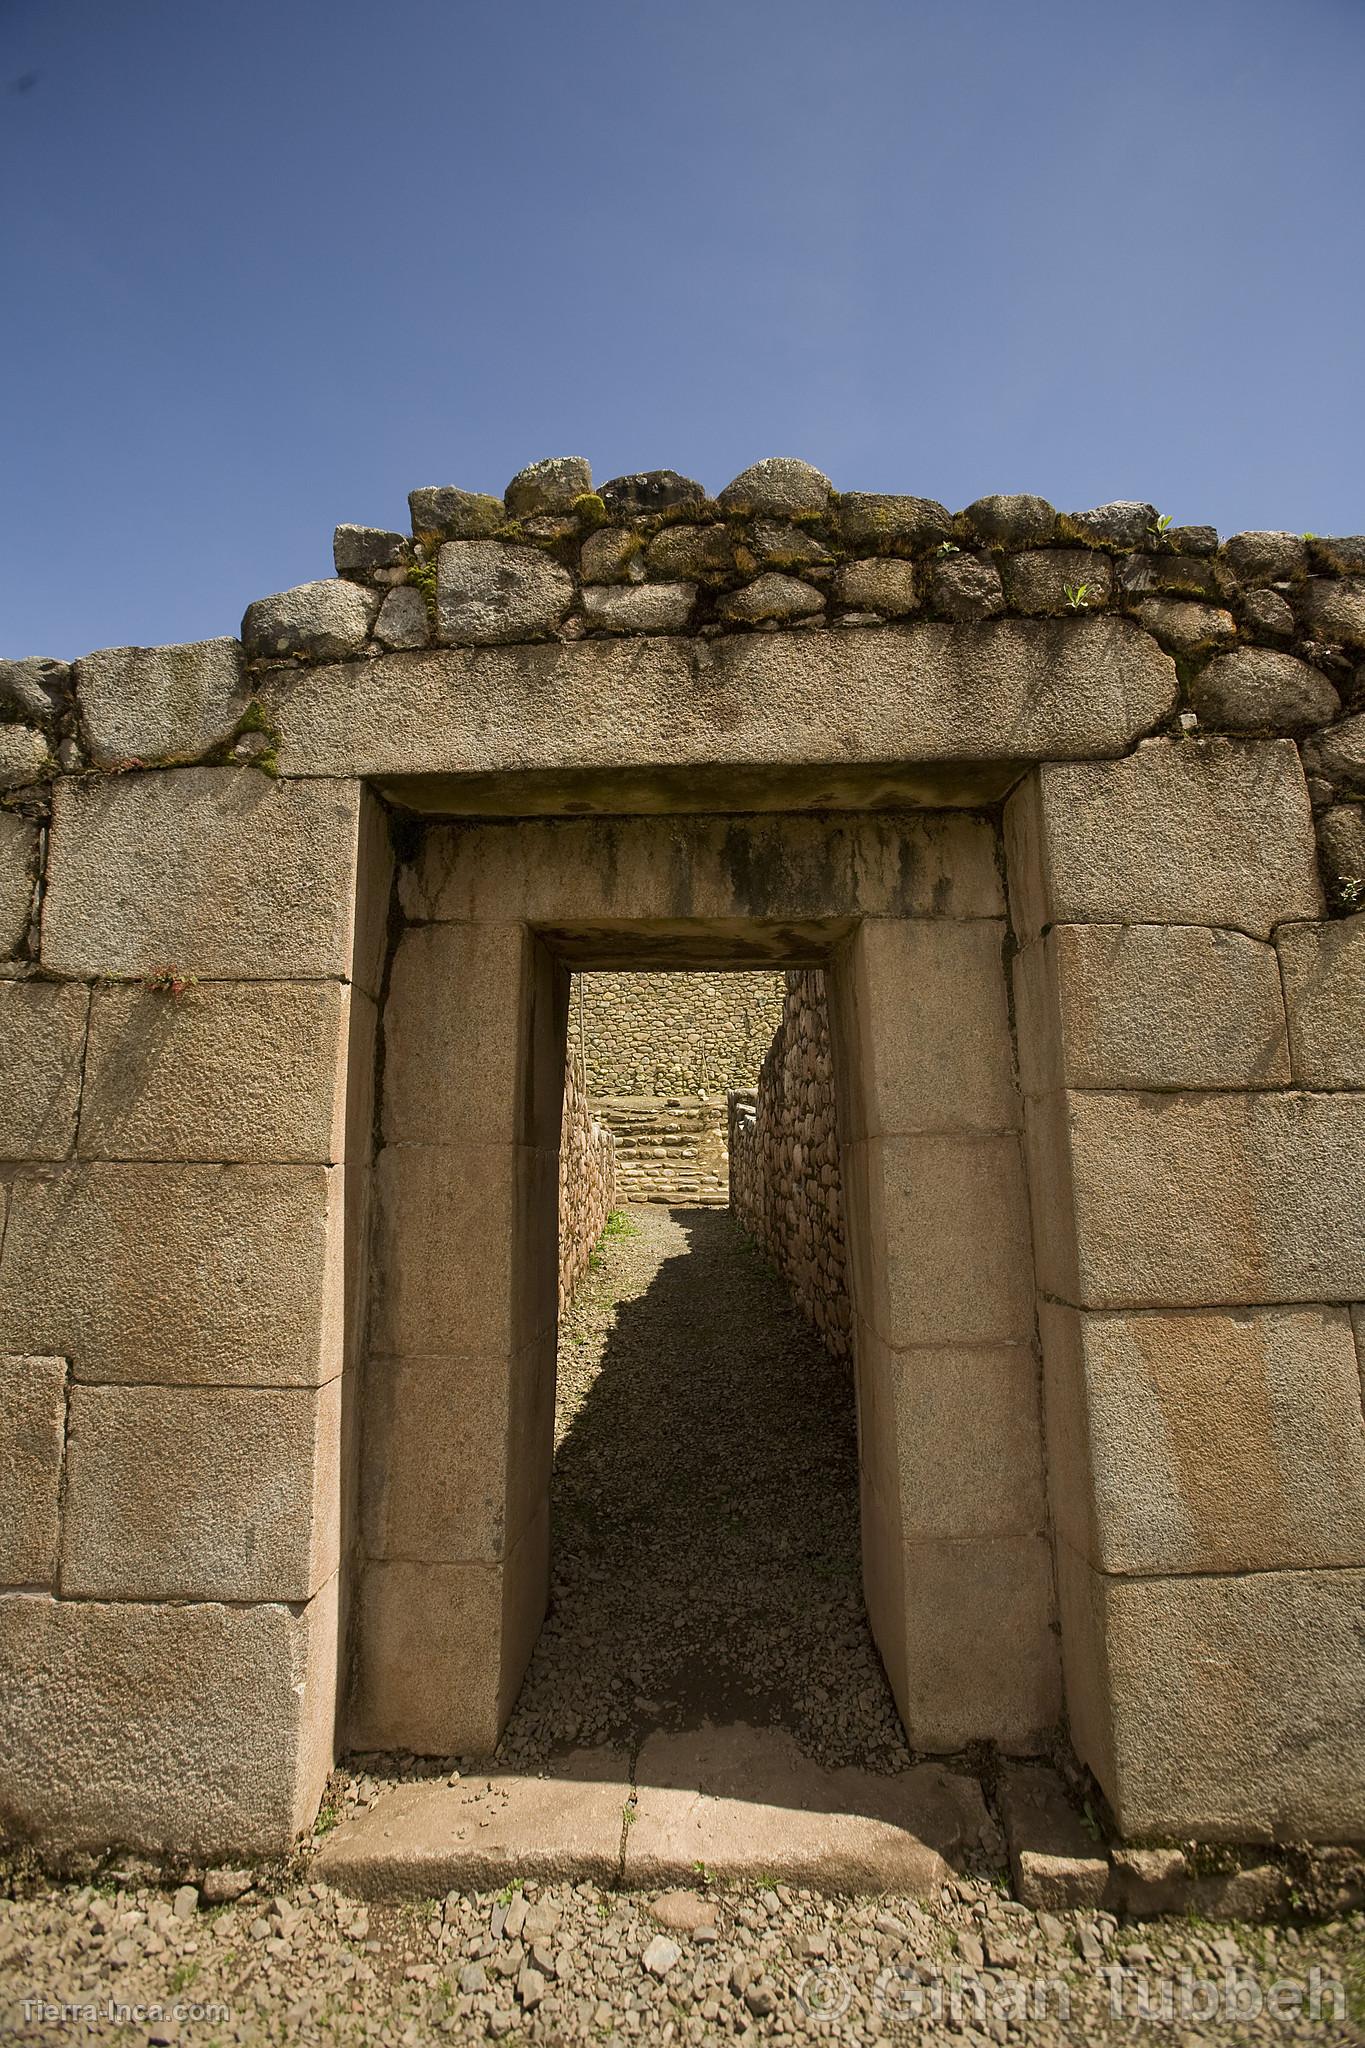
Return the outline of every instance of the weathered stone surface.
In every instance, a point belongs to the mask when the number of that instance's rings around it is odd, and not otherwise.
[[[22,944],[27,931],[34,891],[34,872],[37,856],[38,832],[33,824],[16,813],[0,810],[0,955],[14,954]]]
[[[995,494],[978,499],[959,516],[974,538],[986,546],[1009,548],[1033,548],[1043,546],[1053,537],[1056,520],[1055,508],[1047,501],[1033,494]]]
[[[189,986],[178,996],[138,986],[97,989],[93,998],[79,1136],[80,1156],[94,1159],[331,1162],[343,1157],[348,993],[343,984],[334,982],[210,982]]]
[[[784,1731],[736,1725],[697,1732],[657,1732],[646,1741],[637,1760],[637,1815],[626,1835],[625,1882],[644,1889],[694,1880],[699,1865],[720,1882],[753,1883],[766,1873],[782,1882],[825,1890],[929,1896],[946,1877],[945,1858],[960,1864],[990,1827],[976,1784],[927,1763],[888,1777],[852,1768],[828,1772],[811,1764]]]
[[[1291,742],[1145,741],[1123,761],[1046,765],[1020,788],[1006,806],[1006,839],[1014,924],[1021,938],[1033,936],[1048,922],[1175,923],[1226,925],[1264,938],[1285,919],[1316,917],[1320,901],[1311,815],[1299,756]]]
[[[1181,1911],[1190,1904],[1190,1881],[1184,1852],[1177,1848],[1133,1848],[1115,1847],[1111,1852],[1111,1881],[1104,1903],[1113,1910],[1141,1917]]]
[[[798,570],[830,561],[829,550],[812,534],[790,520],[755,519],[736,553],[741,568],[751,574],[760,564],[775,568]]]
[[[1068,1688],[1078,1752],[1100,1778],[1123,1833],[1193,1839],[1342,1841],[1365,1836],[1365,1674],[1359,1624],[1365,1581],[1361,1571],[1294,1571],[1129,1580],[1097,1575],[1064,1544],[1058,1548],[1064,1611],[1070,1614],[1078,1653],[1084,1640],[1092,1672],[1105,1674],[1078,1721],[1068,1643]]]
[[[707,503],[707,495],[702,485],[671,470],[632,474],[612,479],[602,485],[599,493],[611,517],[625,519],[650,516],[666,512],[675,513],[685,507],[701,507]]]
[[[582,592],[582,606],[589,624],[597,629],[616,632],[677,633],[685,630],[694,610],[697,586],[690,582],[659,582],[635,585],[584,585]]]
[[[960,621],[978,621],[993,617],[1005,608],[999,572],[990,558],[960,553],[934,560],[929,575],[929,593],[932,604],[950,619]]]
[[[1109,557],[1093,549],[1030,548],[1007,557],[1002,564],[1003,586],[1010,608],[1026,614],[1062,616],[1072,611],[1102,608],[1111,595],[1113,571]],[[1074,605],[1068,591],[1077,597]]]
[[[76,690],[84,734],[92,760],[106,767],[129,761],[196,758],[226,740],[235,729],[249,701],[239,642],[229,637],[179,646],[114,648],[94,652],[75,664]]]
[[[336,781],[284,782],[228,768],[200,768],[122,777],[104,782],[63,781],[56,786],[43,922],[43,965],[62,975],[154,975],[160,972],[265,978],[349,974],[354,942],[359,792]]]
[[[1036,1754],[1055,1727],[1061,1707],[1057,1641],[1052,1626],[1052,1573],[1049,1544],[1046,1538],[1014,1535],[965,1541],[932,1539],[907,1544],[904,1558],[906,1667],[904,1688],[895,1694],[911,1747],[949,1754],[984,1736],[1008,1754]],[[1010,1655],[1000,1655],[1003,1642],[1010,1644]]]
[[[1121,555],[1112,561],[1113,586],[1122,598],[1134,601],[1158,595],[1193,597],[1221,606],[1232,581],[1230,571],[1208,558],[1164,552],[1140,552]]]
[[[1245,647],[1212,659],[1190,683],[1190,699],[1202,723],[1235,732],[1305,732],[1335,717],[1340,707],[1337,692],[1321,671],[1291,655],[1269,649]],[[1194,647],[1176,647],[1177,652],[1196,652]]]
[[[589,535],[583,542],[580,551],[580,569],[583,580],[588,583],[621,583],[641,580],[644,575],[643,541],[639,533],[627,527],[606,526]]]
[[[340,1380],[319,1389],[75,1385],[71,1391],[60,1569],[61,1596],[100,1599],[210,1599],[299,1602],[309,1599],[337,1570],[340,1510]]]
[[[1299,536],[1286,532],[1252,531],[1228,537],[1219,549],[1219,557],[1227,564],[1242,583],[1254,585],[1267,584],[1301,577],[1306,573],[1308,562],[1307,544]]]
[[[1279,972],[1274,948],[1238,933],[1195,925],[1058,925],[1019,951],[1014,968],[1021,1083],[1031,1095],[1059,1088],[1194,1089],[1285,1085],[1290,1079],[1289,1054]]]
[[[549,1773],[526,1776],[500,1771],[450,1784],[441,1779],[385,1787],[374,1805],[345,1819],[325,1840],[314,1866],[320,1879],[348,1895],[376,1901],[434,1897],[456,1888],[496,1888],[507,1882],[614,1884],[619,1864],[622,1816],[632,1797],[629,1756],[583,1750],[560,1759]]]
[[[871,558],[844,564],[839,570],[835,580],[836,595],[841,603],[859,609],[871,610],[889,617],[899,617],[918,609],[920,600],[916,585],[916,571],[911,563],[893,558]]]
[[[0,1599],[0,1660],[8,1679],[0,1694],[0,1752],[6,1757],[5,1818],[13,1833],[57,1850],[118,1844],[153,1854],[208,1857],[226,1853],[283,1854],[314,1813],[330,1763],[336,1648],[335,1583],[300,1612],[278,1604],[250,1606],[59,1601],[41,1595]]]
[[[1365,577],[1341,579],[1312,579],[1296,593],[1296,604],[1301,622],[1314,638],[1355,649],[1365,648]]]
[[[1054,1167],[1045,1165],[1048,1133],[1029,1109],[1040,1284],[1048,1294],[1096,1308],[1347,1301],[1365,1298],[1365,1214],[1358,1196],[1365,1165],[1365,1095],[1265,1092],[1246,1094],[1071,1093],[1046,1114],[1063,1118],[1064,1151]],[[1066,1178],[1074,1197],[1074,1226],[1066,1212]]]
[[[1100,1906],[1109,1878],[1109,1860],[1097,1832],[1088,1828],[1057,1773],[1044,1765],[1005,1764],[998,1779],[997,1794],[1017,1896],[1024,1904],[1038,1911],[1094,1910]]]
[[[357,525],[342,524],[335,528],[333,546],[334,565],[339,576],[363,579],[379,571],[401,568],[411,557],[411,542],[401,533]]]
[[[30,657],[13,660],[0,660],[0,707],[20,718],[40,722],[48,720],[63,706],[70,692],[72,672],[69,664],[45,658]]]
[[[1033,1280],[1024,1178],[1015,1136],[923,1135],[857,1141],[841,1148],[856,1308],[886,1344],[896,1349],[925,1344],[997,1345],[1028,1341],[1031,1333]]]
[[[0,724],[0,788],[21,787],[55,772],[56,764],[47,740],[42,732],[31,727],[17,724]]]
[[[1233,646],[1238,631],[1232,615],[1224,609],[1210,605],[1154,597],[1139,604],[1137,611],[1138,622],[1176,656],[1187,658]]]
[[[67,1400],[66,1362],[59,1357],[0,1356],[0,1495],[6,1506],[0,1521],[0,1586],[32,1586],[52,1582],[56,1571],[59,1528],[59,1506]]]
[[[1365,796],[1365,712],[1360,712],[1317,734],[1305,749],[1305,759],[1312,770],[1329,781],[1343,794]]]
[[[748,516],[770,514],[783,517],[824,512],[834,489],[829,479],[811,465],[795,458],[775,457],[760,461],[739,474],[719,495],[718,501],[727,513]]]
[[[1255,636],[1271,639],[1288,639],[1294,633],[1296,624],[1293,610],[1287,599],[1272,588],[1252,588],[1244,592],[1240,599],[1240,611],[1246,629]]]
[[[437,639],[443,644],[499,645],[541,638],[556,626],[574,597],[573,579],[562,568],[537,550],[490,541],[444,543],[438,554],[437,611]]]
[[[440,536],[444,539],[476,539],[491,536],[505,523],[507,513],[502,499],[490,494],[471,492],[451,487],[434,487],[415,490],[409,494],[411,524],[415,536]]]
[[[345,580],[311,582],[251,603],[242,620],[241,639],[246,656],[252,660],[296,657],[311,660],[337,660],[362,649],[378,614],[380,594]]]
[[[942,544],[952,535],[953,521],[946,507],[936,501],[905,495],[855,492],[839,495],[835,512],[839,529],[848,547],[890,554],[907,554]]]
[[[1249,1312],[1086,1314],[1045,1302],[1040,1310],[1045,1366],[1049,1480],[1056,1528],[1072,1549],[1105,1572],[1146,1575],[1365,1565],[1365,1444],[1360,1425],[1360,1387],[1350,1318],[1344,1308],[1264,1308]]]
[[[798,578],[768,571],[741,588],[725,595],[719,602],[717,609],[722,618],[737,623],[755,624],[765,621],[781,623],[816,614],[824,609],[824,597],[814,587]]]
[[[21,1179],[13,1187],[0,1266],[0,1350],[70,1356],[77,1379],[93,1381],[276,1386],[323,1384],[339,1372],[341,1332],[341,1168],[287,1166],[92,1164]]]
[[[1139,549],[1148,544],[1156,527],[1158,515],[1154,506],[1136,501],[1115,501],[1086,511],[1059,515],[1059,529],[1063,537],[1092,545],[1097,544],[1120,549]]]
[[[544,459],[522,468],[507,486],[504,497],[507,514],[514,518],[570,511],[577,497],[593,492],[591,466],[585,458],[570,456]]]
[[[759,633],[692,645],[672,639],[589,639],[571,645],[433,652],[279,675],[280,763],[286,774],[384,775],[595,769],[801,766],[945,760],[1063,758],[1119,751],[1175,705],[1174,665],[1130,620],[1098,617],[1059,621],[1004,620],[976,630],[929,622],[840,635]]]
[[[715,924],[734,916],[782,923],[846,917],[857,907],[865,917],[1001,918],[1003,902],[991,826],[978,816],[887,811],[857,814],[833,840],[822,818],[805,815],[757,815],[744,821],[704,816],[519,821],[512,830],[498,824],[447,827],[427,834],[415,861],[399,872],[400,901],[406,915],[416,920],[524,921],[550,927],[567,923],[656,925],[678,914]]]
[[[1275,936],[1283,979],[1295,1080],[1304,1087],[1329,1089],[1344,1088],[1365,1089],[1365,916],[1364,912],[1331,924],[1286,925]]]
[[[0,1094],[0,1159],[60,1160],[71,1152],[79,1100],[89,994],[86,988],[33,980],[0,980],[0,1074],[5,1078]]]
[[[830,976],[830,997],[838,1034],[837,1078],[843,1090],[839,1124],[845,1139],[949,1129],[1001,1132],[1019,1124],[1004,963],[1004,922],[867,918],[842,952]]]
[[[1332,907],[1350,912],[1365,906],[1365,807],[1360,804],[1338,804],[1327,809],[1317,821],[1323,877]]]
[[[388,592],[383,601],[375,624],[374,638],[389,650],[405,650],[427,646],[431,638],[431,625],[426,603],[421,591],[410,585],[399,585]]]
[[[1309,558],[1314,569],[1338,575],[1365,575],[1365,535],[1345,537],[1315,536],[1308,543]]]

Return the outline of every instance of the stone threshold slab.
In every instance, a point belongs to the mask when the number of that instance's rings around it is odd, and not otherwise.
[[[377,1901],[499,1887],[511,1880],[593,1882],[647,1890],[695,1882],[700,1871],[717,1884],[775,1881],[832,1893],[883,1893],[919,1898],[932,1894],[970,1849],[1000,1858],[1000,1841],[976,1780],[927,1763],[889,1778],[854,1769],[827,1771],[807,1760],[785,1733],[739,1726],[651,1736],[640,1752],[632,1779],[624,1757],[603,1751],[575,1753],[544,1777],[498,1772],[473,1775],[456,1783],[422,1781],[393,1787],[327,1837],[315,1861],[316,1876],[343,1891]]]

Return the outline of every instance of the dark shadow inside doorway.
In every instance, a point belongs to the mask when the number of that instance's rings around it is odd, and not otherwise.
[[[725,1210],[641,1205],[622,1212],[628,1228],[608,1238],[560,1331],[550,1609],[498,1756],[513,1768],[537,1768],[579,1746],[635,1749],[652,1731],[740,1721],[785,1729],[815,1763],[899,1770],[910,1756],[866,1618],[861,1589],[856,1429],[850,1366],[833,1359],[793,1305],[785,1287]]]

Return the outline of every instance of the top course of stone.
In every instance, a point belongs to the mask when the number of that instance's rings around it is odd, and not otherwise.
[[[984,497],[956,514],[926,497],[836,490],[828,477],[801,460],[774,457],[745,470],[712,499],[701,485],[670,470],[615,478],[596,489],[586,460],[560,456],[523,468],[500,498],[448,486],[411,493],[411,535],[352,524],[335,529],[335,579],[305,584],[249,604],[240,635],[178,647],[102,649],[71,665],[38,658],[0,661],[0,789],[21,789],[63,771],[235,759],[273,765],[268,672],[439,649],[666,635],[705,638],[754,632],[901,631],[931,620],[969,627],[1010,617],[1067,622],[1105,614],[1126,616],[1176,660],[1185,725],[1215,732],[1288,735],[1302,740],[1315,808],[1355,806],[1365,794],[1365,538],[1246,532],[1221,541],[1211,527],[1173,527],[1151,504],[1126,500],[1071,514],[1027,493]],[[1338,828],[1362,836],[1359,814]]]

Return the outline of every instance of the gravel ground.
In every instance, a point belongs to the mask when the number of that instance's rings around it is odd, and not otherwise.
[[[310,1880],[307,1852],[286,1870],[201,1873],[178,1888],[125,1860],[84,1884],[51,1882],[19,1863],[0,1876],[0,2037],[28,2042],[413,2043],[509,2038],[547,2044],[755,2044],[763,2041],[1021,2043],[1365,2042],[1365,1915],[1280,1927],[1226,1927],[1180,1918],[1123,1927],[1106,1914],[1036,1914],[1005,1897],[1000,1877],[964,1876],[932,1902],[829,1900],[781,1886],[653,1898],[582,1885],[519,1888],[367,1909]],[[861,1608],[851,1388],[722,1212],[638,1209],[608,1242],[565,1324],[560,1363],[553,1610],[502,1748],[507,1762],[533,1767],[562,1745],[637,1741],[648,1729],[713,1718],[781,1721],[819,1762],[895,1769],[908,1759]],[[336,1774],[323,1816],[374,1802],[384,1781],[437,1768],[411,1759],[371,1759]]]

